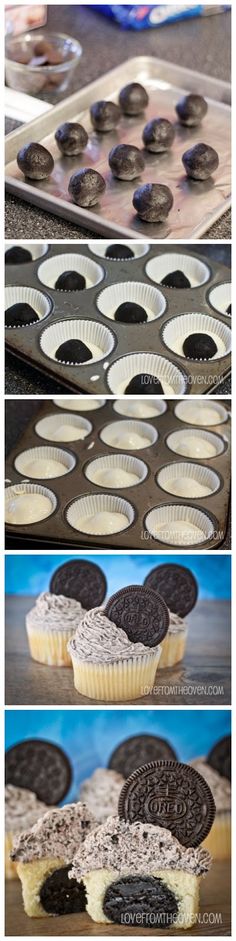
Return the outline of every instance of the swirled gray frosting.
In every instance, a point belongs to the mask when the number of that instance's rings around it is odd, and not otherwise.
[[[21,833],[20,837],[14,841],[13,849],[11,853],[11,860],[16,861],[29,862],[35,859],[40,859],[48,857],[57,858],[62,858],[70,863],[88,833],[97,823],[89,808],[81,802],[66,805],[61,808],[49,809],[31,829]]]
[[[27,827],[31,827],[48,810],[47,805],[39,800],[35,793],[23,788],[8,784],[5,789],[5,825],[7,831],[13,831],[19,833]]]
[[[132,643],[128,638],[125,632],[106,617],[101,606],[86,612],[78,627],[76,632],[72,639],[68,642],[67,648],[72,658],[79,661],[84,661],[94,663],[113,663],[122,660],[126,660],[155,654],[159,651],[160,645],[153,648],[145,646],[141,643]]]
[[[170,620],[169,622],[168,633],[177,633],[181,631],[185,631],[187,627],[188,626],[186,621],[181,618],[178,614],[174,613],[169,610],[169,616]]]
[[[59,631],[64,630],[75,631],[84,615],[85,611],[79,601],[60,595],[56,595],[49,592],[44,592],[39,595],[34,606],[26,616],[26,623],[28,628],[39,628],[44,631],[51,630]]]

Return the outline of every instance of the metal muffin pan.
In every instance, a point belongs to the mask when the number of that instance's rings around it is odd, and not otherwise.
[[[30,203],[83,226],[105,237],[114,236],[139,239],[146,236],[151,239],[198,239],[229,208],[231,184],[230,84],[153,57],[140,56],[126,61],[56,106],[47,113],[9,135],[6,142],[6,182],[7,190]],[[130,182],[114,180],[108,165],[108,153],[116,143],[131,143],[142,148],[142,131],[145,123],[158,115],[168,118],[172,122],[176,122],[176,136],[171,153],[158,155],[145,152],[145,169],[142,176]],[[119,90],[133,80],[143,84],[149,95],[149,104],[144,113],[134,118],[123,116],[115,132],[100,134],[92,131],[89,110],[91,105],[99,99],[118,100]],[[140,183],[157,182],[167,184],[173,193],[174,203],[166,223],[148,224],[139,219],[132,205],[133,193]],[[68,192],[68,183],[73,171],[87,166],[96,168],[106,180],[106,189],[99,203],[90,209],[83,209],[72,202]],[[55,161],[54,171],[49,179],[35,184],[23,177],[16,163],[17,151],[26,143],[39,141],[50,150]],[[214,147],[219,154],[219,166],[212,179],[202,183],[186,179],[181,159],[183,152],[197,142],[203,142]],[[76,158],[62,158],[53,136],[60,123],[76,120],[83,124],[89,134],[89,143],[83,154]],[[201,94],[208,99],[209,108],[205,119],[200,127],[190,129],[179,125],[176,118],[175,105],[181,96],[191,91]]]
[[[194,463],[213,470],[219,479],[219,488],[213,495],[199,499],[181,499],[168,493],[157,484],[157,475],[165,465],[192,461],[173,452],[168,446],[166,440],[170,433],[180,430],[195,431],[195,427],[179,420],[175,415],[176,401],[169,400],[163,413],[155,418],[143,419],[152,432],[153,445],[136,451],[108,446],[101,440],[101,434],[106,426],[112,422],[116,424],[127,420],[117,412],[112,401],[108,401],[99,408],[82,414],[93,426],[84,440],[70,442],[57,442],[57,446],[71,453],[76,459],[76,466],[63,477],[35,482],[51,489],[58,502],[55,511],[42,522],[20,526],[6,525],[6,534],[21,539],[21,546],[26,538],[32,540],[32,548],[39,539],[44,545],[73,546],[120,549],[168,549],[172,551],[178,547],[153,538],[146,530],[146,516],[153,508],[164,506],[193,506],[199,511],[203,511],[213,524],[214,536],[194,546],[188,546],[180,548],[216,549],[223,540],[226,532],[230,487],[230,418],[214,426],[202,428],[203,434],[208,431],[217,436],[223,451],[213,458],[202,460],[194,459]],[[66,512],[75,499],[89,494],[96,495],[105,493],[127,500],[132,510],[133,521],[126,530],[109,536],[85,535],[69,526],[66,517]],[[135,486],[120,489],[102,488],[92,483],[84,474],[88,463],[106,455],[116,455],[124,453],[136,457],[146,465],[147,473],[144,480]],[[37,423],[51,414],[63,416],[68,409],[59,409],[50,401],[45,401],[29,423],[20,439],[9,455],[6,462],[6,480],[8,486],[18,484],[27,479],[15,471],[15,461],[24,450],[52,443],[38,436],[35,430]],[[139,419],[132,419],[132,429],[138,430]]]
[[[48,301],[49,312],[43,320],[23,328],[6,328],[5,333],[7,350],[65,386],[70,391],[95,395],[119,394],[119,390],[113,386],[110,366],[130,354],[142,352],[158,354],[178,369],[182,388],[175,389],[172,394],[195,394],[216,393],[218,384],[230,374],[231,357],[229,353],[220,358],[202,362],[189,360],[172,352],[167,346],[162,335],[165,324],[172,319],[188,312],[203,313],[230,330],[231,318],[212,307],[208,296],[217,285],[230,282],[230,271],[227,267],[183,246],[158,246],[139,243],[139,250],[143,249],[143,254],[127,261],[115,261],[102,257],[103,242],[89,244],[69,245],[50,245],[44,257],[18,266],[6,265],[6,285],[30,287],[41,292]],[[105,334],[112,349],[103,359],[79,366],[70,366],[58,363],[43,352],[41,344],[48,335],[46,331],[52,326],[69,320],[95,322],[105,327]],[[164,313],[147,323],[138,325],[118,323],[99,310],[104,289],[125,282],[138,282],[162,293]],[[65,292],[56,290],[42,283],[41,272],[45,272],[46,261],[62,254],[66,254],[81,255],[84,264],[87,260],[93,261],[100,269],[101,280],[92,287],[80,292]],[[167,289],[153,280],[152,264],[153,259],[176,253],[198,261],[204,268],[206,281],[198,287],[183,289]],[[151,267],[152,276],[147,274]],[[138,248],[134,242],[134,251]]]

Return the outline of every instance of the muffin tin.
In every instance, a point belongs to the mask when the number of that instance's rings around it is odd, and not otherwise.
[[[87,436],[79,441],[60,443],[60,448],[72,454],[74,467],[65,476],[34,481],[25,484],[26,478],[15,470],[23,451],[34,448],[52,447],[52,440],[43,440],[37,433],[37,427],[51,415],[65,417],[69,409],[61,409],[51,401],[45,401],[29,423],[16,447],[11,451],[6,463],[6,481],[8,487],[23,484],[23,488],[45,487],[57,502],[50,515],[43,521],[27,525],[6,525],[6,536],[13,536],[24,545],[24,540],[31,541],[32,547],[39,541],[45,546],[55,545],[73,547],[81,547],[169,550],[180,548],[215,549],[222,543],[226,532],[230,485],[230,419],[226,408],[215,400],[211,404],[218,412],[217,424],[207,427],[198,425],[197,432],[202,428],[203,437],[216,445],[218,454],[208,459],[184,458],[168,446],[168,437],[182,430],[195,435],[196,427],[177,417],[175,412],[192,403],[183,400],[179,402],[160,400],[157,404],[162,413],[149,419],[128,419],[117,411],[124,404],[121,400],[105,402],[93,410],[91,401],[91,409],[80,415]],[[170,469],[179,462],[183,470],[188,469],[195,463],[214,490],[212,495],[196,499],[175,497],[157,483],[157,478],[168,464]],[[81,506],[84,513],[88,499],[90,507],[110,510],[112,506],[127,514],[129,524],[123,531],[110,535],[88,535],[73,528],[75,514],[74,503],[77,499],[83,501]],[[116,489],[99,487],[86,477],[86,468],[98,459],[105,458],[105,467],[109,457],[112,464],[119,454],[119,460],[125,461],[128,454],[133,460],[132,470],[139,475],[141,481],[137,485]],[[154,509],[161,521],[177,515],[182,519],[189,519],[202,530],[203,536],[202,542],[191,544],[171,543],[152,536]],[[150,442],[147,447],[132,449],[111,446],[104,441],[110,440],[110,425],[115,434],[125,430],[126,420],[134,434],[141,431]],[[209,404],[204,400],[202,407]]]
[[[198,239],[230,206],[231,172],[230,146],[230,84],[153,57],[141,56],[126,61],[62,102],[47,113],[9,135],[6,142],[6,184],[8,191],[27,201],[106,237],[146,238],[157,239]],[[166,154],[145,153],[145,169],[142,176],[131,182],[114,180],[108,165],[108,154],[114,145],[120,143],[133,144],[142,149],[142,131],[146,123],[158,114],[176,123],[176,135],[172,151]],[[134,81],[144,84],[149,96],[149,103],[144,113],[133,118],[123,116],[115,132],[102,134],[92,133],[89,109],[92,104],[101,99],[117,100],[122,86]],[[139,219],[132,205],[133,193],[140,183],[157,182],[168,185],[173,193],[174,204],[166,222],[149,224]],[[38,141],[47,147],[55,160],[54,171],[49,179],[35,184],[25,180],[16,163],[17,150],[30,141]],[[74,171],[84,167],[94,167],[106,180],[106,189],[98,203],[90,209],[82,209],[70,200],[68,189],[69,178]],[[181,159],[185,150],[200,141],[212,146],[219,154],[219,166],[212,179],[202,182],[193,181],[186,178]],[[63,121],[80,121],[89,134],[89,143],[82,156],[75,158],[61,158],[54,137],[57,128]],[[187,128],[177,124],[175,105],[182,96],[189,92],[197,92],[208,99],[209,109],[201,127]]]
[[[114,261],[104,257],[108,242],[99,241],[77,246],[50,245],[45,255],[23,265],[6,265],[6,306],[25,295],[28,302],[37,296],[41,303],[40,312],[41,320],[27,327],[5,328],[7,350],[62,384],[68,390],[93,394],[122,394],[131,374],[144,371],[155,372],[165,381],[164,394],[179,395],[215,393],[219,383],[230,374],[230,363],[231,317],[221,312],[224,301],[228,304],[230,273],[228,268],[182,246],[175,247],[157,246],[146,243],[130,243],[136,257],[125,261]],[[200,326],[202,316],[204,324],[224,340],[226,353],[218,358],[200,362],[187,359],[172,350],[172,334],[179,333],[179,325],[194,318]],[[75,335],[91,341],[101,350],[101,358],[78,366],[62,364],[51,358],[56,346],[68,336]],[[119,298],[142,297],[149,312],[148,322],[136,325],[119,323],[109,316]],[[53,286],[61,269],[78,265],[90,286],[82,291],[67,292],[55,290]],[[182,264],[189,275],[193,287],[184,290],[164,287],[159,282],[168,270]]]

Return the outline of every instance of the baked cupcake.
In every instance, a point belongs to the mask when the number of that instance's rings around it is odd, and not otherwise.
[[[85,907],[85,892],[83,884],[74,880],[68,881],[68,872],[75,853],[78,854],[86,835],[95,824],[95,820],[85,804],[79,802],[75,804],[69,804],[62,808],[50,809],[31,829],[27,830],[14,842],[11,857],[12,861],[16,864],[17,872],[22,884],[23,901],[26,914],[30,917],[42,917],[46,915],[59,915],[83,911]]]
[[[82,784],[78,795],[80,800],[85,803],[98,822],[103,822],[111,815],[117,815],[118,801],[121,789],[124,783],[125,778],[119,773],[111,769],[103,768],[97,768],[93,773],[90,778],[86,779]]]
[[[184,765],[166,761],[151,763],[140,768],[129,777],[122,790],[119,801],[119,816],[111,817],[87,836],[80,852],[76,854],[68,877],[85,883],[87,900],[86,907],[93,921],[146,928],[191,928],[197,920],[199,909],[199,896],[201,877],[207,873],[211,862],[210,853],[197,845],[202,832],[207,831],[214,814],[214,801],[206,783],[196,772]],[[177,835],[182,835],[182,843]]]
[[[196,602],[198,594],[198,586],[195,578],[192,572],[187,567],[170,563],[166,563],[155,567],[150,571],[145,579],[144,584],[156,591],[162,596],[169,610],[169,625],[167,633],[163,641],[161,655],[158,666],[159,670],[167,667],[171,667],[180,662],[183,658],[185,653],[188,631],[188,625],[185,619],[186,615],[192,610]]]
[[[211,752],[208,757],[196,759],[191,762],[191,766],[195,768],[204,778],[210,787],[215,800],[216,810],[216,815],[211,829],[203,844],[210,852],[214,859],[220,860],[230,858],[231,852],[231,784],[229,779],[221,773],[216,768],[211,766]],[[226,739],[222,739],[214,748],[214,753],[221,748],[226,745]],[[222,769],[224,771],[226,767],[225,764]]]
[[[35,793],[24,788],[18,787],[8,784],[5,789],[5,876],[7,880],[17,878],[16,864],[11,860],[10,855],[14,840],[18,837],[24,829],[32,827],[48,808],[46,804],[38,799]]]
[[[76,690],[83,695],[95,700],[108,701],[126,701],[138,698],[149,693],[153,686],[161,651],[161,642],[167,631],[169,622],[168,610],[162,598],[155,592],[140,586],[130,586],[116,593],[108,602],[105,608],[95,608],[85,614],[74,636],[68,643],[68,652],[71,657],[74,673],[74,681]]]

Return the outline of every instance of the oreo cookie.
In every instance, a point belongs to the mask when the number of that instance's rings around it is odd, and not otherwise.
[[[134,251],[128,246],[118,244],[114,243],[114,244],[108,246],[105,252],[105,257],[114,260],[123,260],[127,259],[134,258]]]
[[[115,313],[114,317],[115,321],[126,323],[141,323],[146,322],[148,318],[145,309],[140,305],[134,302],[125,302],[120,304]]]
[[[6,753],[6,785],[11,784],[17,787],[24,788],[34,792],[38,798],[49,806],[59,804],[68,792],[72,779],[72,771],[70,763],[66,755],[62,749],[51,742],[39,739],[29,739],[12,746]]]
[[[99,566],[92,562],[83,559],[67,561],[55,570],[51,578],[49,588],[52,593],[56,595],[64,595],[65,597],[72,598],[80,602],[83,608],[88,609],[95,607],[99,607],[102,603],[106,594],[107,588],[107,583],[105,575]]]
[[[72,365],[78,365],[92,359],[92,352],[83,341],[76,339],[71,339],[62,343],[56,351],[55,356],[56,360],[63,363],[68,363]]]
[[[152,876],[145,876],[137,875],[120,878],[110,884],[106,889],[103,902],[103,911],[107,918],[114,923],[133,926],[142,924],[142,928],[164,928],[173,925],[178,914],[179,905],[178,900],[174,893],[166,884],[163,879]]]
[[[184,340],[183,347],[183,352],[186,358],[198,360],[208,360],[212,358],[217,352],[217,346],[213,338],[207,334],[201,333],[195,333],[190,335]]]
[[[221,739],[214,745],[209,754],[207,758],[207,764],[209,765],[221,775],[231,781],[231,736],[227,735]]]
[[[113,770],[120,773],[124,778],[128,778],[136,769],[145,764],[162,759],[177,759],[175,751],[166,740],[154,735],[144,734],[133,736],[122,742],[118,746],[113,752],[108,763],[108,767]]]
[[[167,607],[161,596],[149,589],[139,585],[132,585],[120,590],[110,598],[105,608],[104,613],[109,619],[115,623],[117,627],[123,629],[132,643],[141,643],[148,647],[154,647],[158,645],[166,635],[169,624],[169,615]]]
[[[185,847],[195,847],[200,845],[210,831],[215,815],[215,803],[209,786],[200,774],[193,768],[182,763],[171,761],[163,760],[146,764],[135,771],[124,784],[119,797],[118,808],[119,816],[132,823],[136,821],[162,827],[170,830],[175,838]]]
[[[183,618],[192,610],[196,603],[198,595],[198,587],[197,582],[190,569],[184,566],[171,563],[165,563],[154,568],[149,572],[144,581],[144,585],[159,593],[172,613],[176,614]]]
[[[177,269],[176,271],[170,272],[162,279],[160,283],[164,286],[171,288],[183,289],[190,288],[191,284],[189,280],[185,275],[183,271]]]
[[[40,901],[45,912],[51,915],[62,915],[74,913],[79,913],[85,911],[86,901],[86,893],[85,888],[82,882],[78,883],[76,879],[68,879],[68,873],[71,868],[71,864],[64,867],[57,869],[50,875],[46,879],[42,885],[39,893],[40,897]]]

